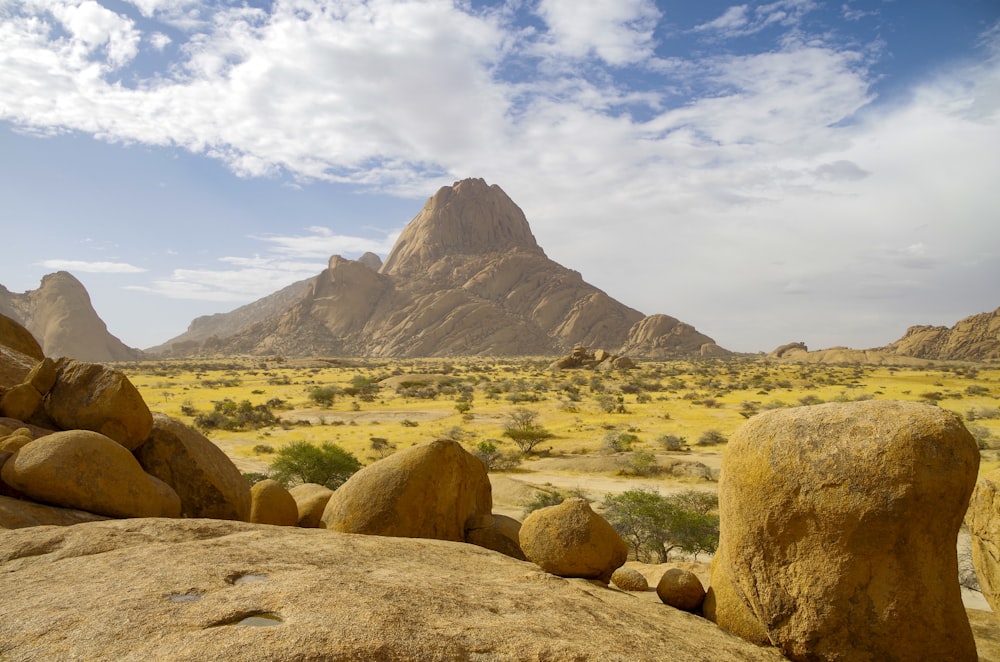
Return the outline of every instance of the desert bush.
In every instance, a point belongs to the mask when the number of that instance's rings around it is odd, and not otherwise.
[[[254,472],[243,472],[242,475],[248,482],[251,486],[261,481],[270,478],[266,473]]]
[[[265,404],[254,405],[246,399],[238,403],[228,398],[214,403],[214,410],[210,413],[197,415],[194,420],[195,425],[203,430],[219,429],[234,431],[241,431],[276,425],[281,422]]]
[[[679,549],[696,556],[701,552],[713,553],[718,546],[719,518],[714,512],[717,507],[717,497],[711,494],[689,490],[678,494],[666,496],[649,490],[631,490],[615,495],[608,494],[603,503],[603,515],[628,544],[637,560],[650,560],[661,563],[667,562],[671,551]]]
[[[986,449],[990,448],[990,443],[992,439],[992,433],[990,429],[985,426],[979,425],[970,425],[966,427],[972,435],[980,449]]]
[[[625,452],[631,450],[632,445],[638,442],[639,438],[634,434],[618,431],[613,431],[605,435],[601,449],[613,452]]]
[[[585,498],[583,492],[578,489],[572,489],[563,491],[554,489],[549,491],[540,491],[535,493],[532,498],[524,502],[524,508],[523,512],[525,516],[539,509],[560,504],[568,498]]]
[[[657,442],[667,451],[679,451],[690,450],[685,437],[671,434],[666,434],[657,438]]]
[[[396,449],[396,444],[390,443],[387,438],[379,437],[370,437],[370,441],[369,448],[376,453],[381,459],[393,453]]]
[[[714,429],[710,429],[702,433],[699,437],[696,443],[700,446],[712,446],[722,444],[727,442],[727,439],[725,435],[719,431]]]
[[[644,449],[640,449],[631,453],[624,459],[620,473],[624,475],[641,476],[651,476],[661,473],[661,468],[654,453]]]
[[[343,392],[338,388],[333,386],[319,386],[313,388],[309,393],[309,399],[318,405],[325,407],[329,407],[334,403],[336,396]]]
[[[350,380],[350,385],[344,388],[343,392],[351,397],[356,397],[365,402],[372,402],[376,399],[379,389],[376,379],[362,375],[356,375]]]
[[[266,444],[257,444],[252,449],[255,454],[271,454],[275,452],[274,448],[270,445]]]
[[[270,466],[269,473],[270,477],[279,482],[287,488],[301,483],[316,483],[334,490],[342,484],[361,467],[361,463],[354,455],[337,445],[326,441],[319,447],[305,441],[293,441],[277,451],[275,459]]]
[[[480,442],[471,453],[477,457],[484,463],[488,472],[502,472],[511,471],[521,464],[522,458],[520,454],[513,451],[505,452],[496,445],[500,442],[493,440],[487,440]]]
[[[418,422],[409,419],[405,419],[400,422],[401,427],[407,427],[411,428],[420,426]]]

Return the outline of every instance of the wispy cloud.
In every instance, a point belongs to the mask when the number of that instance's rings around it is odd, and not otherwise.
[[[795,26],[804,16],[820,6],[813,0],[779,0],[771,3],[753,6],[746,4],[731,6],[721,15],[711,21],[696,26],[693,31],[712,35],[718,38],[728,39],[747,36],[758,33],[770,27],[778,26],[787,28]]]
[[[370,251],[385,257],[398,235],[398,231],[387,234],[384,238],[378,239],[337,234],[328,228],[316,226],[308,228],[303,234],[250,236],[250,238],[268,245],[264,253],[250,256],[227,256],[219,258],[218,268],[174,269],[168,277],[154,279],[150,285],[131,285],[129,289],[159,294],[170,298],[225,302],[247,302],[270,294],[294,282],[312,277],[325,269],[331,254],[354,258]]]
[[[48,269],[62,270],[74,272],[97,273],[142,273],[147,271],[146,269],[126,263],[120,262],[49,259],[39,262],[38,264]]]

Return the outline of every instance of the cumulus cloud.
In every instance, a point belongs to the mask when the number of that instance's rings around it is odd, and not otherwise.
[[[711,332],[713,326],[737,330],[738,338],[715,333],[721,344],[743,350],[772,344],[736,314],[705,311],[746,311],[750,302],[788,313],[790,337],[809,340],[808,328],[835,326],[837,313],[855,305],[858,291],[878,291],[899,307],[969,269],[996,272],[1000,225],[994,223],[1000,107],[1000,28],[984,31],[980,60],[949,67],[893,103],[877,103],[877,48],[806,31],[804,19],[819,6],[812,0],[735,4],[687,34],[710,47],[689,57],[666,59],[655,56],[660,13],[650,0],[511,3],[497,11],[445,0],[403,1],[294,0],[267,7],[179,0],[131,0],[141,21],[82,0],[13,2],[0,21],[0,117],[29,132],[81,131],[107,140],[175,146],[220,160],[239,175],[282,177],[297,185],[322,180],[417,197],[464,176],[481,176],[501,185],[525,211],[545,251],[624,302],[648,313],[665,311]],[[386,253],[394,235],[365,240],[316,227],[295,235],[259,235],[264,257],[229,257],[210,268],[177,270],[151,288],[166,295],[242,302],[319,271],[330,254]],[[127,87],[118,79],[145,50],[179,57]],[[715,48],[719,41],[754,35],[763,42],[746,49]],[[883,307],[857,313],[874,327],[884,315],[904,313]],[[514,20],[516,12],[533,13],[529,24]],[[79,23],[80,12],[93,12],[94,22]]]
[[[101,273],[142,273],[148,270],[128,263],[119,262],[49,259],[41,261],[38,265],[49,269],[62,270],[74,272]]]

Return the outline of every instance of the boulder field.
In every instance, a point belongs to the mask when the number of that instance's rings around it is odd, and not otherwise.
[[[150,412],[125,375],[104,366],[41,356],[14,324],[0,322],[0,659],[233,660],[279,659],[562,660],[977,660],[1000,659],[1000,628],[992,614],[963,610],[957,582],[956,536],[975,484],[979,458],[975,442],[956,416],[931,405],[886,401],[834,404],[773,411],[749,419],[731,439],[724,455],[720,494],[721,538],[707,593],[698,577],[687,571],[666,572],[655,582],[657,601],[643,599],[650,589],[642,576],[622,568],[628,549],[611,526],[582,499],[535,511],[522,523],[492,513],[491,483],[483,465],[455,441],[439,440],[409,448],[365,467],[334,491],[315,484],[286,488],[270,479],[251,488],[230,460],[210,440],[181,422]],[[1000,532],[996,476],[979,481],[968,517],[975,562],[988,600],[996,607]]]

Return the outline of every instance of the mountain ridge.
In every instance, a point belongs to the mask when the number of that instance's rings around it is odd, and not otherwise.
[[[466,179],[438,189],[401,233],[385,261],[376,270],[372,256],[354,261],[334,255],[325,270],[307,282],[291,305],[276,305],[266,297],[251,304],[257,312],[243,323],[232,323],[225,313],[212,318],[216,329],[240,327],[228,336],[194,337],[194,322],[188,332],[153,349],[171,357],[199,353],[227,353],[401,357],[479,355],[560,355],[579,345],[619,349],[620,354],[634,349],[654,358],[729,355],[709,337],[672,318],[661,316],[641,334],[629,334],[647,316],[617,301],[584,280],[581,274],[549,259],[538,244],[523,211],[500,188],[481,179]],[[662,329],[664,337],[650,336],[649,328]]]

